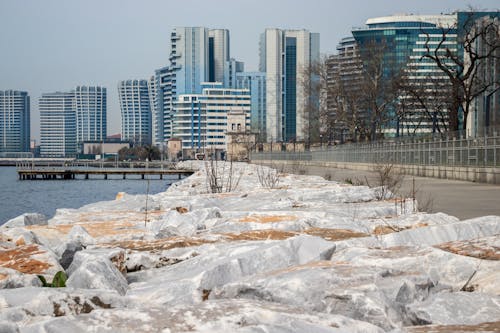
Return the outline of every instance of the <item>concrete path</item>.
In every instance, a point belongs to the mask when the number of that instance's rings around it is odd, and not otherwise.
[[[442,179],[409,176],[405,176],[399,193],[411,198],[413,183],[413,179],[415,179],[415,188],[418,189],[416,197],[419,203],[420,207],[424,206],[428,212],[443,212],[457,217],[461,219],[465,219],[489,215],[496,215],[500,216],[500,186],[494,185]],[[313,166],[301,166],[301,173],[305,172],[306,174],[323,176],[332,180],[344,182],[349,179],[354,183],[361,183],[366,184],[366,180],[371,184],[377,184],[377,174],[373,172]]]

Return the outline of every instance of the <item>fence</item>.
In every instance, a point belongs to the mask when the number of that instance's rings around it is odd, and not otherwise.
[[[373,163],[389,163],[407,165],[478,167],[500,167],[500,136],[497,132],[488,136],[469,138],[418,138],[399,140],[390,140],[368,143],[346,144],[328,147],[320,147],[316,150],[301,152],[255,152],[251,154],[251,160],[288,160],[330,162]]]

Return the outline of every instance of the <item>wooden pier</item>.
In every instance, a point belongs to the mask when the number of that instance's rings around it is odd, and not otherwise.
[[[17,169],[19,180],[46,180],[61,179],[65,180],[78,179],[90,179],[89,176],[94,175],[101,176],[107,180],[109,175],[120,175],[122,179],[126,179],[127,176],[138,175],[144,180],[146,175],[154,175],[159,176],[159,179],[163,179],[163,176],[168,176],[177,175],[179,180],[184,176],[189,176],[195,172],[192,170],[183,170],[154,168],[88,168],[54,167],[21,167]]]

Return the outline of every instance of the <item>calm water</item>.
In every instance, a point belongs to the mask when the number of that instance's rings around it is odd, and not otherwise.
[[[39,180],[35,181],[27,180],[21,181],[17,178],[16,167],[0,167],[0,225],[13,218],[26,212],[39,212],[50,218],[54,215],[57,208],[77,208],[90,203],[107,200],[113,200],[118,192],[125,192],[131,194],[145,194],[147,190],[147,180],[143,180],[138,176],[131,176],[136,178],[124,180],[118,175],[114,180],[111,175],[108,180],[102,180],[103,176],[91,176],[95,179],[83,180]],[[154,194],[165,191],[171,183],[177,181],[177,176],[165,177],[161,181],[158,176],[151,176],[149,193]]]

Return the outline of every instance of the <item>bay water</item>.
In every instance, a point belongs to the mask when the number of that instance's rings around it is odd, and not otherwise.
[[[19,180],[15,167],[0,167],[0,225],[15,217],[25,213],[40,213],[45,215],[49,218],[53,217],[57,208],[78,208],[84,205],[100,201],[113,200],[118,192],[125,192],[129,194],[147,194],[147,179],[142,180],[140,176],[129,176],[124,181],[120,175],[114,176],[108,176],[108,180],[104,180],[102,175],[91,175],[90,179],[60,180]],[[158,175],[150,175],[149,180],[149,194],[155,194],[165,191],[172,183],[178,181],[178,175],[164,176],[162,181]]]

